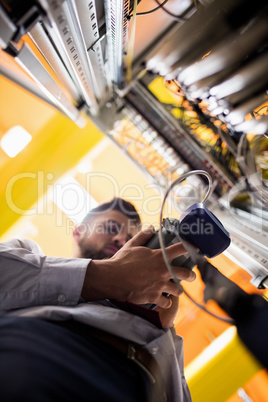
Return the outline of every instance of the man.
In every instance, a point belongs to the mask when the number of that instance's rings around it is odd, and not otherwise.
[[[45,257],[35,242],[14,240],[0,246],[0,292],[2,317],[0,321],[0,401],[16,401],[20,398],[29,401],[128,401],[191,401],[190,395],[183,373],[182,339],[176,336],[172,327],[178,304],[178,297],[182,290],[171,281],[160,250],[152,250],[143,246],[153,234],[152,228],[139,232],[140,219],[133,205],[118,198],[93,210],[74,231],[74,254],[72,259]],[[193,272],[184,268],[174,267],[177,277],[182,280],[192,281],[196,276]],[[167,248],[170,260],[186,252],[180,243]],[[144,307],[147,303],[158,304],[157,311],[150,311]],[[163,296],[163,292],[170,294],[169,298]]]

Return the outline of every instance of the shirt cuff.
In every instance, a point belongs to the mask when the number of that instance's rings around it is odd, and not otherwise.
[[[63,305],[69,306],[76,305],[80,299],[85,276],[88,266],[91,260],[90,259],[76,258],[68,258],[46,257],[44,263],[45,265],[42,270],[44,277],[39,283],[40,283],[39,295],[40,299],[39,301],[41,305]]]

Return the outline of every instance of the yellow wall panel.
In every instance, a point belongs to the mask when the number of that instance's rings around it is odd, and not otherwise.
[[[70,169],[93,147],[103,138],[103,134],[99,131],[93,123],[88,120],[86,126],[82,129],[78,127],[72,122],[60,114],[57,114],[51,118],[37,134],[23,151],[14,158],[6,160],[5,164],[1,170],[0,194],[1,212],[1,221],[0,236],[18,219],[25,214],[30,215],[39,212],[35,209],[30,209],[46,191],[48,187],[63,175],[66,171]]]
[[[262,367],[242,343],[237,335],[236,328],[232,326],[221,335],[195,359],[186,367],[185,374],[192,396],[193,402],[224,402],[233,395],[236,391],[250,380]]]

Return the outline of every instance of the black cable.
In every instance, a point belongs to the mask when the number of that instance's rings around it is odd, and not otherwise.
[[[157,1],[158,6],[151,10],[135,14],[138,16],[145,15],[147,15],[156,11],[164,6],[164,3],[165,5],[168,1],[169,0],[164,0],[163,3],[158,3]],[[128,16],[128,20],[129,19],[134,15],[132,14]]]
[[[164,7],[163,8],[164,4],[163,2],[161,6],[161,7],[164,12],[165,12],[175,20],[179,22],[184,22],[185,20],[185,19],[182,15],[180,16],[181,15],[176,15],[171,12]],[[156,3],[160,6],[159,0],[155,0]],[[187,9],[186,11],[186,15],[188,13],[189,9]],[[191,5],[190,10],[192,7]]]
[[[220,316],[214,313],[207,309],[205,305],[199,303],[194,299],[190,296],[190,294],[183,289],[184,294],[199,308],[207,313],[213,317],[218,319],[231,325],[235,325],[235,321],[231,318]]]

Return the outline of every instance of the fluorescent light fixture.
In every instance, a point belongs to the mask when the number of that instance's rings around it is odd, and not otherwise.
[[[86,174],[87,173],[91,171],[92,167],[92,162],[89,160],[83,159],[85,160],[83,160],[77,165],[77,169],[78,173]]]
[[[14,157],[25,148],[27,144],[31,141],[32,137],[24,128],[18,125],[13,127],[6,132],[3,136],[0,143],[1,147],[6,154],[10,157],[12,158]]]
[[[51,196],[52,201],[73,221],[76,225],[79,224],[90,210],[98,205],[98,204],[90,195],[72,176],[67,176],[62,179],[56,182],[53,189]]]

